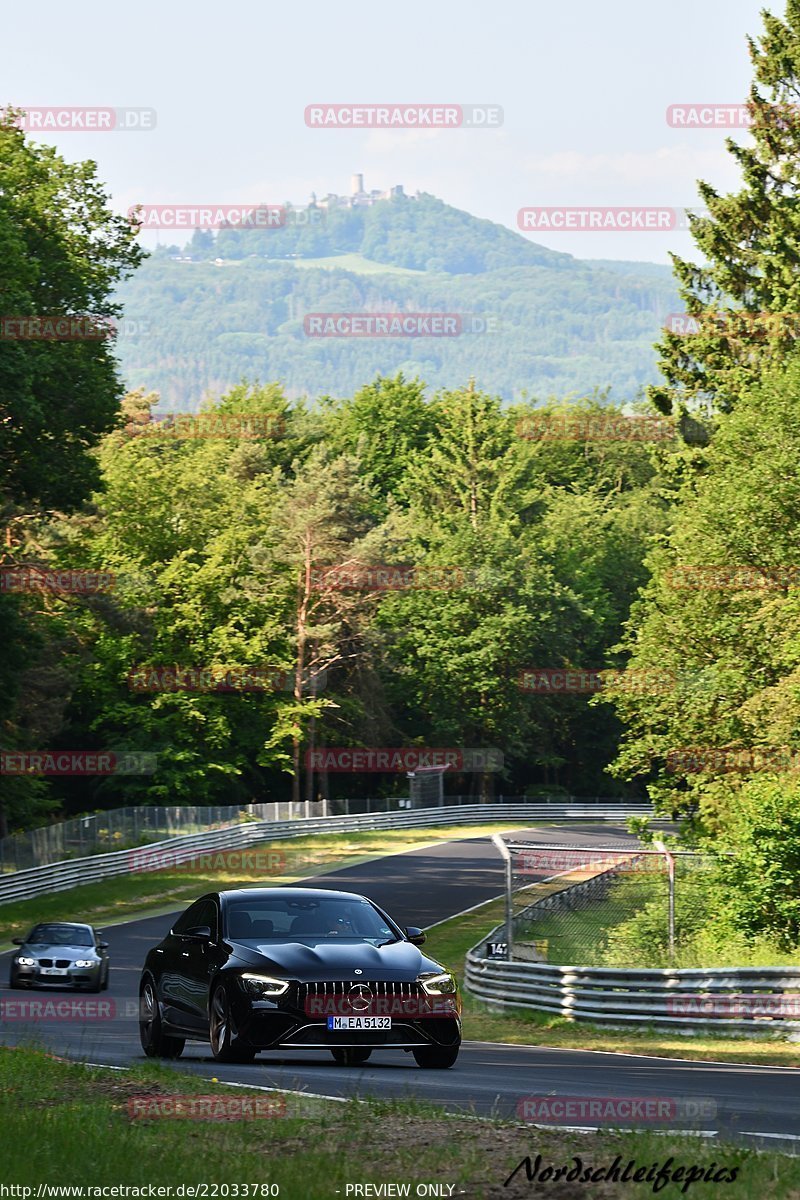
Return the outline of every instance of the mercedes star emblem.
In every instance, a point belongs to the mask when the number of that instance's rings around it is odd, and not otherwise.
[[[349,990],[348,997],[353,1011],[363,1013],[369,1009],[372,1001],[372,990],[364,984],[356,984]]]

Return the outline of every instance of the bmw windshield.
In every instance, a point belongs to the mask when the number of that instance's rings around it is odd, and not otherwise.
[[[28,944],[37,944],[90,947],[94,945],[91,933],[86,927],[62,924],[41,924],[34,927],[26,940]]]

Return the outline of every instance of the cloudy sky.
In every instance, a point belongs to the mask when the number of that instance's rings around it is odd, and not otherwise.
[[[368,189],[398,184],[433,193],[455,206],[516,229],[520,207],[686,207],[697,203],[696,178],[726,190],[737,185],[737,174],[724,146],[726,129],[675,128],[667,123],[667,108],[677,104],[737,104],[746,98],[751,74],[745,35],[760,32],[762,0],[613,0],[603,5],[594,0],[513,0],[492,4],[466,0],[407,0],[401,5],[320,0],[275,5],[143,0],[125,6],[86,0],[78,6],[42,0],[32,9],[17,4],[4,9],[0,65],[0,103],[21,106],[107,106],[155,109],[156,126],[145,132],[60,132],[41,135],[69,158],[94,158],[120,212],[135,203],[230,204],[302,202],[312,190],[346,192],[352,172],[363,172]],[[357,104],[495,104],[503,109],[503,123],[491,129],[308,128],[304,116],[307,105]],[[618,230],[537,232],[533,240],[581,257],[667,261],[667,250],[690,251],[687,233]],[[781,2],[766,5],[781,14]]]

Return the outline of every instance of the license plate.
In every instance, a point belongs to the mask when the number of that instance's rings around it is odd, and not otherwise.
[[[50,976],[66,976],[69,970],[65,968],[41,968],[40,974]]]
[[[391,1018],[376,1016],[327,1016],[327,1030],[384,1030],[391,1029]]]

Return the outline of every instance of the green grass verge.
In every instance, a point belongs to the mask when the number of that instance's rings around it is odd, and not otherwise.
[[[283,1115],[266,1118],[215,1120],[130,1117],[129,1102],[133,1097],[219,1096],[223,1101],[264,1098],[264,1093],[228,1088],[153,1063],[118,1073],[55,1060],[38,1050],[0,1049],[0,1118],[3,1130],[3,1184],[36,1189],[40,1185],[56,1185],[47,1195],[70,1195],[68,1188],[121,1187],[147,1190],[148,1185],[165,1188],[209,1186],[206,1196],[262,1197],[270,1194],[265,1185],[276,1185],[283,1200],[326,1200],[348,1195],[348,1184],[406,1183],[412,1196],[418,1184],[444,1184],[443,1195],[515,1200],[543,1192],[554,1197],[620,1198],[632,1195],[630,1184],[619,1182],[533,1186],[521,1170],[507,1188],[503,1184],[525,1157],[573,1167],[577,1155],[583,1168],[603,1169],[617,1157],[648,1169],[671,1158],[670,1170],[696,1168],[736,1173],[731,1184],[693,1182],[687,1194],[700,1200],[722,1194],[730,1200],[750,1200],[753,1196],[796,1197],[800,1188],[800,1160],[718,1144],[679,1134],[568,1133],[482,1119],[448,1116],[429,1105],[406,1102],[336,1103],[270,1093],[274,1111],[283,1098]],[[657,1193],[668,1200],[685,1193],[680,1178]]]
[[[752,1064],[800,1067],[800,1045],[775,1038],[738,1038],[703,1033],[693,1036],[650,1030],[616,1030],[568,1020],[559,1016],[521,1009],[504,1012],[491,1011],[489,1007],[465,992],[464,997],[464,1035],[467,1039],[554,1047],[656,1055],[671,1058],[703,1059]],[[426,951],[453,970],[463,984],[464,964],[467,951],[504,919],[504,902],[496,901],[430,929]]]
[[[60,892],[0,906],[0,948],[7,945],[13,937],[25,935],[35,922],[49,920],[81,920],[99,926],[180,908],[202,893],[216,888],[291,882],[387,855],[457,838],[487,836],[491,833],[528,827],[526,822],[467,825],[323,835],[319,834],[272,843],[260,842],[254,848],[260,852],[276,851],[285,857],[285,865],[281,872],[269,876],[220,870],[175,869],[152,872],[137,872]],[[146,846],[130,852],[133,857],[147,852]]]

